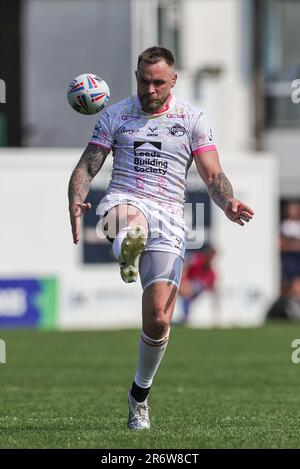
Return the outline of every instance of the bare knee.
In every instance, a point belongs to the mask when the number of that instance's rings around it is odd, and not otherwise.
[[[166,336],[168,332],[170,323],[168,316],[165,313],[163,307],[157,307],[152,310],[147,319],[147,321],[144,321],[144,326],[143,328],[146,335],[153,339],[160,339]]]
[[[167,335],[172,318],[176,300],[177,292],[176,286],[167,284],[166,282],[153,282],[144,290],[143,297],[143,330],[146,335],[153,339],[161,339]]]

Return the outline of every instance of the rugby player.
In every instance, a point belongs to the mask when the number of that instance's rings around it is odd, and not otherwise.
[[[139,54],[136,74],[137,84],[137,94],[109,107],[101,113],[92,137],[72,174],[69,185],[69,208],[74,244],[80,241],[80,218],[92,206],[86,201],[91,181],[101,168],[110,151],[113,155],[113,171],[106,193],[97,210],[103,223],[103,230],[112,244],[114,254],[119,261],[121,277],[126,283],[136,281],[139,272],[143,289],[142,306],[142,328],[139,348],[137,369],[132,386],[128,394],[129,407],[128,428],[136,430],[150,429],[148,395],[156,372],[160,364],[168,343],[171,321],[177,296],[183,264],[186,237],[183,214],[187,172],[193,160],[201,177],[207,186],[209,195],[230,220],[241,225],[251,220],[254,214],[251,208],[234,197],[232,186],[221,168],[217,151],[206,115],[172,93],[177,77],[172,52],[162,47],[154,46]]]

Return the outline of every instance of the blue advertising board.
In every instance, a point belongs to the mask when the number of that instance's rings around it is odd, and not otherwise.
[[[44,278],[38,279],[22,278],[0,279],[0,328],[9,327],[29,327],[50,329],[55,327],[57,312],[57,280],[54,278]]]

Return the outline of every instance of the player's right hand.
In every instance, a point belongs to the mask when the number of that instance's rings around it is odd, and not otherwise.
[[[91,209],[91,204],[89,203],[72,203],[69,207],[70,219],[72,230],[73,240],[74,244],[78,244],[78,243],[80,239],[80,226],[81,218],[85,213]]]

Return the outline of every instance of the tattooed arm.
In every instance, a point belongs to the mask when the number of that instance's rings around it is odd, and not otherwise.
[[[68,192],[69,200],[69,207],[71,226],[72,226],[73,242],[77,244],[80,238],[80,220],[82,215],[87,211],[91,209],[91,203],[84,203],[89,191],[91,182],[94,177],[99,171],[103,165],[109,151],[104,148],[94,144],[88,144],[81,158],[75,168],[70,179]]]
[[[222,209],[230,220],[243,226],[244,222],[249,222],[252,218],[254,214],[253,210],[248,206],[242,202],[234,198],[233,189],[231,184],[224,173],[221,167],[217,151],[208,151],[194,157],[197,169],[204,182],[206,183],[209,195],[214,202]]]
[[[76,203],[83,203],[90,189],[90,182],[102,167],[109,151],[104,148],[94,144],[88,144],[83,154],[75,168],[71,176],[68,193],[69,197],[69,204]]]
[[[212,176],[211,180],[208,185],[208,192],[210,196],[219,207],[224,211],[228,200],[233,198],[233,192],[232,185],[223,172],[218,172],[217,174]]]

